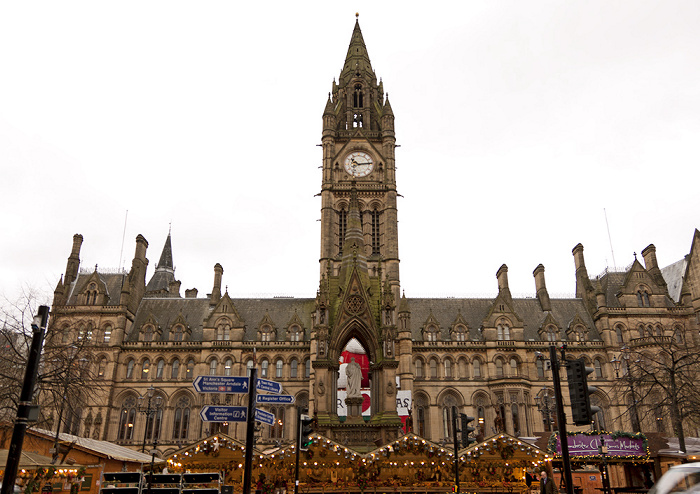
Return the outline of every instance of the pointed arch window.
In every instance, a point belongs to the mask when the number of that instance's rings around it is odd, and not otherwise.
[[[153,326],[149,325],[148,325],[144,328],[143,337],[143,341],[148,342],[153,341],[153,336],[154,330]]]
[[[269,363],[267,359],[263,359],[261,362],[261,372],[260,374],[262,378],[266,378],[268,377],[268,373]]]
[[[107,361],[106,357],[102,357],[99,361],[98,364],[97,377],[100,378],[104,378],[105,376]]]
[[[148,359],[144,359],[142,363],[141,375],[141,379],[144,380],[148,379],[148,374],[150,370],[150,360]]]
[[[481,362],[477,359],[476,358],[473,362],[473,373],[474,379],[480,379],[482,378],[481,367]]]
[[[357,83],[354,87],[353,98],[353,107],[356,108],[362,108],[363,106],[363,98],[362,85],[358,84]]]
[[[226,323],[222,323],[218,325],[217,332],[217,340],[222,341],[229,341],[230,339],[230,324]]]
[[[291,341],[296,342],[301,341],[301,329],[298,325],[294,325],[289,328],[290,340]]]
[[[187,439],[190,419],[190,403],[188,397],[182,397],[177,401],[174,414],[173,427],[173,439]]]
[[[510,326],[506,323],[499,323],[497,327],[497,336],[499,341],[506,341],[510,340]]]
[[[536,358],[536,364],[537,378],[540,379],[544,379],[545,375],[544,374],[544,361],[542,358],[538,358],[537,360]]]
[[[227,358],[224,363],[224,375],[227,376],[231,376],[233,362],[231,358]]]
[[[636,293],[637,299],[638,307],[650,307],[649,290],[644,286],[639,286]]]
[[[298,376],[298,362],[296,359],[292,359],[290,363],[290,377],[295,380]]]
[[[504,373],[503,362],[500,358],[497,358],[495,362],[496,372],[496,378],[500,378],[504,377]]]
[[[133,374],[135,363],[134,359],[130,359],[127,361],[126,374],[126,379],[131,379],[133,378]]]
[[[175,341],[183,341],[184,339],[184,330],[183,326],[179,325],[178,325],[174,327],[172,336],[172,340]]]
[[[418,379],[422,379],[423,377],[423,363],[420,359],[416,359],[414,364],[415,372],[415,378]]]
[[[178,359],[176,359],[172,362],[171,371],[171,379],[178,379],[179,375],[179,368],[180,364]]]
[[[156,374],[155,378],[162,381],[163,377],[164,369],[165,365],[165,361],[162,359],[157,360]]]
[[[603,379],[603,367],[602,362],[600,358],[595,358],[594,361],[594,366],[595,378],[598,379]]]
[[[615,328],[616,337],[617,341],[618,344],[622,344],[624,343],[623,334],[623,327],[620,325],[616,325]]]
[[[416,433],[421,437],[428,439],[429,437],[428,421],[429,405],[427,399],[423,395],[419,395],[416,400]]]
[[[134,397],[130,396],[124,400],[121,408],[119,421],[118,440],[131,440],[133,437],[133,432],[136,409],[136,401]]]
[[[283,363],[282,359],[278,359],[276,362],[275,371],[275,377],[278,378],[282,378],[283,376]]]
[[[249,360],[246,362],[247,376],[250,377],[251,373],[251,371],[254,367],[254,362],[253,360]]]
[[[517,377],[519,374],[519,366],[518,361],[515,357],[511,357],[510,362],[510,376]]]
[[[311,361],[308,359],[306,359],[305,362],[305,378],[310,378],[311,365]]]
[[[433,358],[432,358],[429,363],[430,369],[430,378],[435,380],[438,376],[437,375],[437,360]]]
[[[189,359],[186,364],[186,379],[190,380],[194,378],[194,370],[195,364],[193,359]]]
[[[452,377],[452,364],[451,360],[447,359],[444,362],[444,368],[445,378],[447,379],[451,379]]]
[[[210,361],[209,370],[209,375],[213,376],[217,375],[218,365],[218,361],[215,357]]]
[[[102,343],[107,344],[110,342],[111,338],[112,330],[112,326],[107,324],[104,328],[102,335]]]
[[[453,395],[449,394],[444,397],[442,406],[443,422],[443,437],[448,438],[452,437],[452,420],[453,408],[457,406],[457,401]]]

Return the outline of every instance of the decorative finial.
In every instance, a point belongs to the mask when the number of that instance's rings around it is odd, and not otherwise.
[[[355,16],[356,14],[356,19],[359,18],[359,12],[356,12]]]
[[[169,235],[171,234],[172,222],[173,221],[169,222]]]
[[[635,261],[637,260],[637,253],[635,252],[633,253]]]

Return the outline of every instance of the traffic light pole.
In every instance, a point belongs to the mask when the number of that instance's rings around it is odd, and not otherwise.
[[[297,433],[297,437],[296,444],[295,475],[294,494],[298,494],[299,482],[299,462],[301,442],[301,423],[302,407],[297,407],[297,425],[296,429]]]
[[[255,431],[254,427],[255,417],[256,388],[257,382],[257,369],[253,366],[250,370],[249,383],[249,399],[247,413],[247,422],[246,441],[245,458],[243,488],[243,494],[250,494],[252,467],[252,462],[254,443],[254,435]]]
[[[459,459],[458,455],[459,443],[457,437],[457,409],[454,405],[452,408],[452,429],[454,440],[454,461],[455,483],[455,493],[458,494],[460,493],[459,468]]]
[[[566,427],[566,418],[564,409],[559,370],[559,364],[556,346],[550,345],[550,359],[552,371],[554,389],[556,405],[557,418],[561,448],[562,452],[563,472],[565,482],[566,494],[574,494],[572,477],[568,445],[568,439]],[[562,357],[563,363],[566,367],[565,353],[565,345],[562,349]]]

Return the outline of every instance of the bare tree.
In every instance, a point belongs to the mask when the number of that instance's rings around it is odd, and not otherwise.
[[[100,382],[97,378],[93,353],[94,344],[89,324],[82,324],[76,320],[75,327],[59,333],[49,329],[45,338],[36,382],[34,399],[40,406],[40,417],[35,425],[57,432],[78,433],[82,412],[100,390]],[[0,341],[5,349],[0,355],[0,420],[12,422],[15,418],[32,333],[30,325],[38,305],[36,292],[26,289],[17,301],[12,302],[6,299],[0,308]],[[58,454],[58,447],[54,453],[54,461]]]
[[[697,384],[700,379],[700,348],[693,333],[677,324],[670,335],[652,327],[640,328],[640,337],[636,339],[633,348],[623,348],[620,361],[624,378],[618,381],[618,390],[629,396],[629,411],[633,428],[639,428],[641,423],[657,423],[663,428],[664,420],[669,420],[674,435],[678,438],[680,450],[686,451],[685,438],[686,430],[693,426],[697,427],[700,416],[700,388]]]

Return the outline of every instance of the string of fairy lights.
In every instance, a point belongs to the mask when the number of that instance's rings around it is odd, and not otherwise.
[[[320,469],[337,468],[349,464],[362,470],[372,468],[380,461],[382,468],[396,469],[411,468],[435,470],[444,470],[446,475],[453,466],[454,453],[443,447],[412,434],[408,434],[399,439],[368,453],[360,453],[317,434],[312,436],[312,447],[302,455],[300,464],[303,468]],[[494,454],[503,466],[504,470],[514,474],[514,468],[522,470],[515,477],[524,479],[525,469],[537,469],[552,460],[551,456],[532,445],[507,435],[500,435],[460,451],[458,456],[460,464],[467,465],[475,462],[485,455],[490,455],[489,460]],[[241,458],[245,453],[245,446],[233,439],[222,436],[215,436],[176,454],[167,460],[169,468],[176,471],[192,467],[195,456],[203,454],[207,457],[217,457],[222,449],[241,452]],[[254,457],[254,463],[257,468],[268,468],[277,470],[290,467],[296,454],[295,444],[266,454],[257,453]],[[242,464],[238,463],[229,466],[242,468]]]

